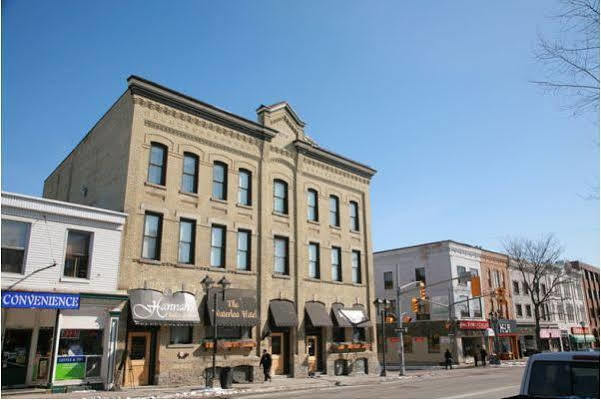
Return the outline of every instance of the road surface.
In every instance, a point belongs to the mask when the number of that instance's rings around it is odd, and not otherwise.
[[[345,386],[297,390],[287,392],[265,393],[255,395],[241,396],[239,398],[502,398],[518,394],[524,367],[511,367],[509,368],[456,369],[452,371],[446,371],[435,376],[427,376],[410,380],[372,384],[357,386]]]

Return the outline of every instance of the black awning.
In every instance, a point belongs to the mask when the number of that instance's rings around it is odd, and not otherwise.
[[[189,292],[181,291],[172,294],[165,294],[158,290],[146,289],[134,289],[129,291],[129,298],[131,314],[133,322],[137,325],[192,325],[200,323],[198,308],[194,294]]]
[[[298,321],[294,302],[286,300],[271,300],[269,307],[271,316],[274,327],[295,327],[298,325]]]
[[[344,307],[344,305],[340,303],[334,303],[332,306],[332,312],[337,325],[340,327],[354,327],[363,328],[371,326],[371,322],[368,317],[363,306],[361,305],[356,305],[352,307]]]
[[[340,310],[344,308],[344,305],[341,303],[335,303],[333,304],[332,305],[332,312],[336,326],[341,327],[352,327],[352,325],[349,320],[340,313]]]
[[[257,308],[256,291],[245,289],[226,289],[224,294],[222,289],[210,289],[206,300],[209,325],[214,325],[214,309],[215,299],[217,299],[217,306],[216,313],[218,326],[224,326],[247,327],[254,326],[259,323]]]
[[[315,301],[310,301],[305,304],[305,309],[310,321],[311,325],[315,327],[328,327],[332,326],[332,322],[327,312],[323,303]]]

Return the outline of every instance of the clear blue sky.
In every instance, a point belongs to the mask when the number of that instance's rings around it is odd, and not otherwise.
[[[378,250],[449,238],[501,251],[501,239],[515,234],[533,237],[552,231],[564,245],[566,257],[599,265],[599,202],[583,200],[598,179],[599,153],[594,141],[599,131],[594,117],[576,118],[562,110],[560,98],[546,95],[527,81],[540,78],[541,69],[532,56],[538,32],[547,32],[557,3],[553,1],[332,1],[233,1],[213,2],[189,1],[2,1],[2,189],[41,196],[43,181],[125,89],[127,76],[134,73],[251,119],[258,104],[288,100],[307,123],[307,132],[325,147],[374,167],[379,171],[372,181],[373,249]]]

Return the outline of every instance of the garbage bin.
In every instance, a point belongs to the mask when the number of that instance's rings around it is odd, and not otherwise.
[[[220,373],[220,382],[221,388],[226,389],[230,389],[232,388],[233,380],[233,369],[230,367],[222,367]]]

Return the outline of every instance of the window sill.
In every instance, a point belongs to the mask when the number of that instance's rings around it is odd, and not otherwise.
[[[341,229],[341,227],[339,226],[331,225],[330,223],[329,227],[332,229],[340,231]]]
[[[289,218],[289,214],[281,213],[276,211],[272,211],[272,215],[277,216],[283,218]]]
[[[237,203],[236,202],[236,207],[242,208],[244,209],[251,210],[253,209],[252,205],[248,205]]]
[[[215,197],[210,197],[210,201],[223,204],[228,204],[227,200],[214,198]]]
[[[305,278],[305,281],[321,283],[323,282],[320,278],[308,277],[309,278]]]
[[[310,220],[308,218],[307,223],[315,225],[320,226],[320,222],[317,220],[318,221]]]
[[[245,270],[237,269],[236,268],[235,273],[245,275],[255,275],[255,273],[251,270]]]
[[[188,192],[180,190],[179,189],[179,194],[186,196],[197,198],[199,198],[199,194],[198,193]]]
[[[194,348],[195,345],[192,343],[188,344],[170,344],[165,347],[170,348],[175,348],[179,349],[186,348]]]
[[[161,265],[161,262],[158,260],[149,259],[143,258],[138,259],[138,260],[140,263],[156,265]]]
[[[356,235],[360,235],[361,233],[361,231],[357,230],[350,229],[349,232],[352,234]]]
[[[3,278],[22,278],[26,275],[24,273],[8,272],[2,272],[1,274]]]
[[[82,278],[68,277],[64,277],[64,276],[60,278],[61,283],[62,282],[77,283],[90,284],[90,283],[89,279]]]
[[[289,280],[292,278],[289,275],[274,273],[272,274],[272,278],[279,279],[284,279]]]
[[[178,263],[174,265],[178,268],[191,269],[195,269],[197,268],[195,264]]]
[[[153,183],[146,181],[145,181],[144,185],[147,186],[158,189],[162,190],[166,190],[167,189],[165,185],[161,185]]]

